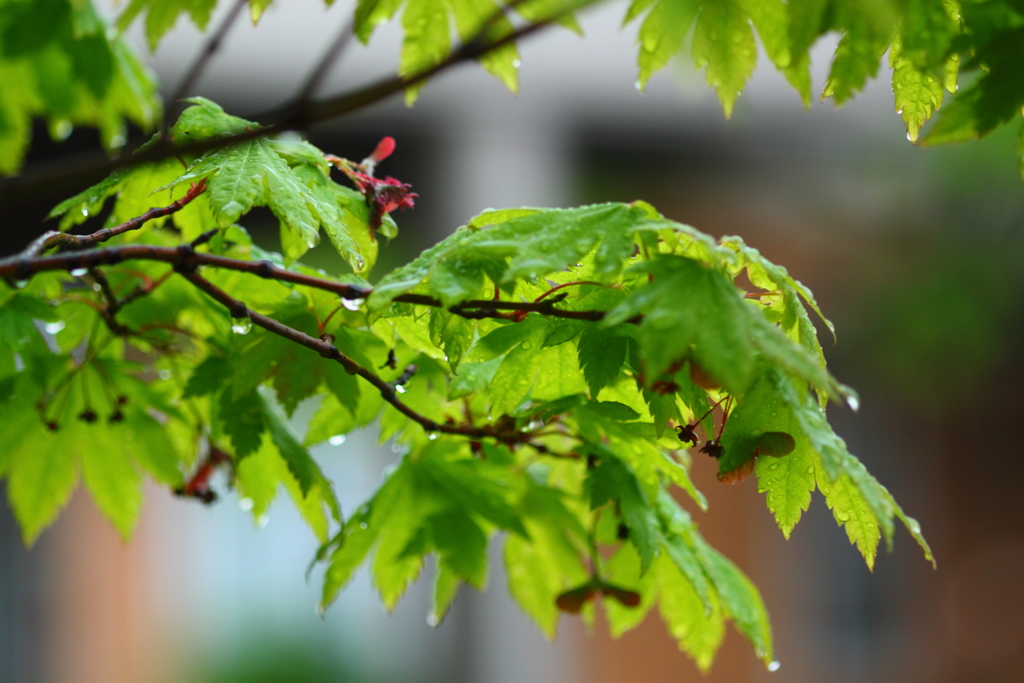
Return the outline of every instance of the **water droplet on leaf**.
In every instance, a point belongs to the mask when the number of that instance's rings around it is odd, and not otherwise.
[[[224,205],[221,209],[220,213],[227,216],[231,217],[232,221],[244,212],[244,208],[242,204],[236,201],[231,201]]]
[[[428,625],[432,627],[436,627],[439,625],[440,621],[438,617],[434,612],[428,615],[426,620]]]
[[[248,315],[242,318],[233,318],[232,321],[231,329],[234,334],[245,335],[251,331],[252,326],[252,322]]]
[[[399,385],[397,386],[396,387],[396,391],[401,394],[403,394],[407,391],[404,386]]]
[[[86,274],[89,271],[85,268],[75,268],[70,271],[70,274],[75,277],[80,277]]]
[[[432,441],[437,439],[437,434],[435,433],[431,433],[428,435],[428,439]]]
[[[259,529],[265,528],[269,521],[269,515],[265,514],[258,516],[256,524]]]
[[[346,440],[346,436],[342,434],[338,434],[329,438],[329,444],[333,446],[339,446],[343,444]]]
[[[254,506],[254,502],[252,498],[244,497],[239,499],[239,507],[243,512],[247,512],[252,510]]]
[[[58,333],[63,330],[66,325],[65,321],[54,321],[56,322],[46,323],[44,326],[45,331],[49,334],[54,335]]]
[[[345,308],[351,311],[358,311],[361,307],[364,302],[364,299],[360,298],[358,299],[343,299],[342,304]]]
[[[67,120],[61,120],[52,126],[51,131],[52,136],[58,141],[66,140],[70,135],[73,129],[71,122]]]
[[[768,664],[767,668],[769,672],[775,672],[779,670],[781,666],[781,662],[774,660]]]

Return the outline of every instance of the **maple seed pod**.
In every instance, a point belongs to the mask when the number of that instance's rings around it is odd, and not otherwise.
[[[556,605],[561,611],[573,614],[578,614],[582,609],[585,603],[593,598],[598,588],[592,582],[588,582],[582,585],[564,592],[557,596],[556,601]]]
[[[610,584],[602,582],[601,591],[605,596],[610,596],[626,607],[635,607],[639,605],[641,601],[641,597],[638,592],[626,589]]]
[[[78,416],[80,420],[89,423],[94,423],[98,419],[98,415],[91,409],[86,409]]]
[[[691,360],[689,367],[691,380],[700,387],[706,390],[714,390],[721,387],[721,383],[714,378],[701,366]]]

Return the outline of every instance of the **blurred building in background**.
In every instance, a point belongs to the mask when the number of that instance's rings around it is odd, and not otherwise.
[[[704,534],[756,580],[773,616],[781,671],[767,674],[738,635],[732,632],[706,680],[676,648],[656,615],[617,642],[565,616],[557,643],[547,643],[507,595],[496,547],[488,592],[462,590],[448,619],[436,630],[426,624],[429,598],[422,581],[389,616],[380,607],[364,571],[323,619],[314,613],[321,574],[303,575],[317,544],[287,504],[279,504],[255,527],[230,494],[209,509],[152,488],[135,539],[126,547],[84,496],[76,496],[62,518],[30,552],[20,548],[8,511],[0,512],[0,683],[439,681],[462,683],[677,681],[816,683],[1018,681],[1024,666],[1024,535],[1023,463],[1016,429],[1024,412],[1018,389],[1024,366],[1014,351],[1022,339],[1024,190],[1007,137],[958,150],[919,150],[908,145],[886,82],[873,82],[855,102],[838,111],[826,103],[804,113],[796,95],[770,67],[759,70],[728,123],[702,77],[684,63],[655,78],[644,95],[635,90],[635,28],[620,30],[621,3],[583,13],[584,39],[559,28],[522,43],[521,94],[514,96],[473,65],[456,69],[428,85],[414,109],[395,100],[311,131],[311,140],[327,151],[358,160],[384,135],[396,136],[399,149],[382,170],[412,184],[420,196],[415,210],[396,216],[402,232],[378,267],[378,277],[490,206],[564,206],[595,201],[645,199],[670,216],[716,236],[736,233],[810,286],[838,326],[838,345],[823,337],[835,373],[863,393],[859,415],[832,408],[836,427],[871,470],[922,524],[940,563],[934,573],[906,533],[870,574],[818,496],[788,543],[777,530],[752,479],[728,488],[715,481],[713,463],[697,459],[693,478],[712,503],[709,513],[696,513]],[[321,0],[278,0],[256,28],[240,22],[196,89],[242,117],[287,100],[348,18],[346,2],[325,10]],[[348,511],[366,498],[397,455],[367,432],[315,451]],[[397,62],[400,32],[387,25],[368,47],[351,46],[322,90],[339,92],[392,71]],[[204,41],[184,20],[151,59],[170,93]],[[18,249],[57,196],[6,207],[18,224],[3,240],[4,253]],[[275,246],[275,227],[255,213],[246,224],[265,246]],[[309,261],[329,270],[339,264],[327,245],[312,252]],[[62,148],[40,140],[34,155],[59,154]]]

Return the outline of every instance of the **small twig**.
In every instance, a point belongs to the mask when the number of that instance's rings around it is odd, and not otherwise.
[[[515,431],[504,431],[488,425],[481,427],[470,425],[441,424],[417,412],[398,398],[395,386],[377,375],[337,349],[329,340],[318,339],[253,310],[195,272],[184,271],[180,273],[194,285],[226,308],[233,318],[248,317],[255,325],[314,351],[323,357],[338,362],[351,374],[358,375],[375,387],[384,399],[404,415],[418,424],[426,431],[465,436],[475,439],[492,438],[505,442],[528,443],[531,435]]]
[[[141,215],[111,228],[105,228],[84,236],[55,231],[48,231],[32,242],[20,254],[0,260],[0,268],[11,263],[17,263],[37,257],[52,246],[62,246],[68,249],[77,250],[85,249],[94,245],[105,242],[115,236],[141,228],[148,221],[175,213],[185,207],[207,188],[206,180],[205,179],[191,186],[185,195],[168,206],[152,208]],[[16,272],[13,277],[18,277]]]
[[[348,19],[330,46],[316,66],[310,73],[307,79],[294,98],[294,105],[295,109],[301,109],[309,103],[333,66],[348,47],[354,34],[354,20]]]
[[[97,268],[89,268],[89,274],[100,287],[103,294],[108,301],[107,312],[115,312],[118,305],[118,299],[113,291],[105,274]]]
[[[175,105],[183,98],[189,94],[216,53],[220,48],[223,41],[247,4],[247,0],[236,0],[224,20],[210,37],[184,77],[171,98],[172,105],[168,107],[166,113],[168,117],[172,113],[172,109],[179,109]]]
[[[150,293],[166,281],[174,271],[169,270],[155,280],[147,282],[143,285],[138,286],[118,301],[118,308],[122,308],[126,305],[139,298]]]
[[[219,232],[220,228],[215,228],[208,230],[196,237],[190,244],[193,249],[208,242]]]
[[[535,303],[540,301],[560,290],[572,286],[580,286],[584,285],[599,286],[606,286],[602,283],[593,281],[575,281],[560,284],[552,288],[535,299]]]
[[[101,291],[107,302],[106,306],[99,309],[99,314],[112,333],[118,336],[129,336],[132,332],[116,320],[116,314],[120,308],[120,303],[116,295],[110,285],[108,279],[104,273],[97,268],[89,268],[89,274],[100,287]]]
[[[334,316],[341,310],[346,307],[342,304],[337,307],[330,312],[323,321],[318,323],[318,331],[320,335],[323,335],[327,325]]]
[[[418,370],[418,366],[414,364],[409,364],[405,369],[400,377],[392,382],[391,384],[397,388],[403,386],[410,381]]]

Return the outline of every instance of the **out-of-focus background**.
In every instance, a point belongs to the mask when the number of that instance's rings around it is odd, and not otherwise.
[[[619,30],[624,5],[614,2],[581,15],[586,38],[556,29],[522,43],[521,93],[514,97],[474,65],[453,70],[429,85],[411,110],[397,99],[314,130],[310,139],[327,151],[358,160],[385,134],[396,137],[399,149],[380,170],[412,184],[420,196],[415,210],[396,216],[402,232],[378,267],[378,276],[444,236],[486,207],[564,205],[643,198],[670,216],[717,236],[737,233],[811,287],[838,327],[838,344],[823,338],[835,374],[861,391],[863,408],[857,415],[832,407],[832,419],[854,451],[922,524],[940,564],[934,572],[906,533],[870,574],[818,496],[788,543],[775,527],[752,478],[729,488],[715,481],[713,463],[697,458],[694,477],[711,502],[709,513],[696,513],[704,534],[756,580],[772,613],[781,670],[769,675],[736,633],[730,633],[707,682],[1020,682],[1024,668],[1024,461],[1018,429],[1024,421],[1020,348],[1024,318],[1024,187],[1009,132],[959,149],[916,149],[907,142],[884,79],[839,111],[827,102],[805,112],[779,75],[762,66],[727,123],[702,76],[680,63],[655,78],[644,95],[635,91],[635,27]],[[655,615],[618,642],[565,616],[557,643],[546,642],[508,597],[498,562],[485,594],[463,589],[448,620],[437,630],[427,626],[428,592],[420,585],[388,616],[363,573],[322,620],[314,613],[320,574],[303,579],[316,542],[287,504],[279,504],[256,527],[230,494],[209,509],[152,488],[134,540],[125,546],[84,495],[76,495],[63,517],[30,551],[22,547],[7,507],[0,508],[0,683],[158,683],[443,681],[447,683],[702,681]],[[278,0],[255,28],[240,21],[196,89],[243,117],[286,100],[344,23],[351,8],[343,1],[326,10],[321,0]],[[368,495],[397,454],[376,445],[369,431],[315,451],[349,511]],[[396,26],[385,26],[369,48],[354,46],[345,53],[322,92],[340,91],[395,69],[400,37]],[[5,200],[0,252],[12,253],[43,229],[39,219],[61,196]],[[170,94],[204,41],[184,19],[150,60]],[[98,146],[88,130],[57,146],[39,126],[31,157],[38,161]],[[246,223],[265,246],[275,247],[274,225],[256,213]],[[329,270],[339,263],[326,246],[308,260]],[[819,67],[834,46],[821,44]]]

